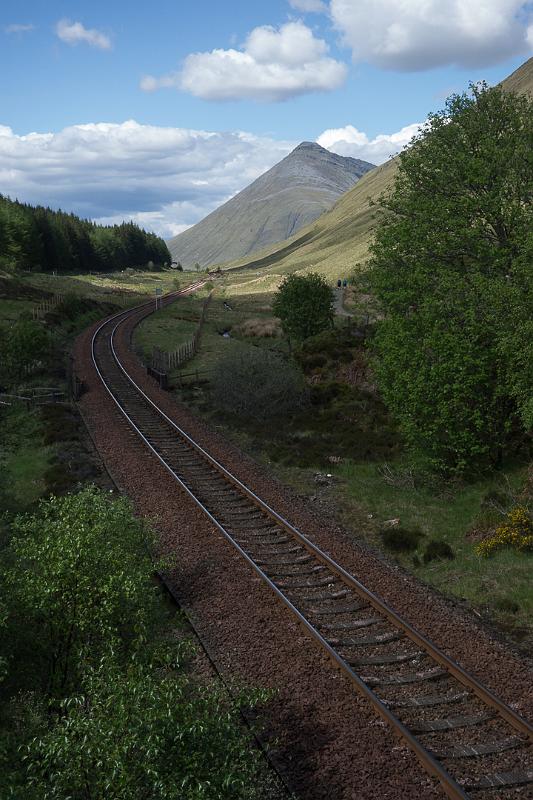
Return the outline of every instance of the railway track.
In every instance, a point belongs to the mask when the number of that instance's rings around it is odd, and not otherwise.
[[[99,325],[91,341],[94,367],[113,401],[140,439],[257,574],[263,579],[380,714],[413,750],[428,773],[437,778],[449,798],[502,798],[533,798],[533,728],[390,608],[228,471],[157,407],[128,373],[115,346],[115,336],[121,325],[134,314],[138,322],[154,310],[151,303],[119,314]],[[164,298],[164,304],[174,301],[179,292]]]

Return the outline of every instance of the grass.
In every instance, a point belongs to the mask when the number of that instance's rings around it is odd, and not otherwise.
[[[203,300],[193,294],[182,298],[176,302],[149,316],[135,329],[133,340],[136,350],[142,354],[145,359],[151,355],[152,348],[156,347],[169,352],[174,350],[191,337],[197,327],[201,312],[201,304]]]
[[[263,335],[265,331],[278,327],[270,308],[271,295],[257,290],[257,285],[254,281],[254,291],[242,294],[235,292],[235,282],[226,278],[217,283],[202,332],[201,343],[198,353],[180,371],[187,373],[194,370],[206,377],[221,356],[233,350],[254,346],[278,346],[286,350],[286,343]],[[169,351],[178,347],[190,338],[197,324],[206,292],[202,291],[182,298],[164,310],[145,319],[137,328],[134,337],[134,345],[146,356],[150,353],[153,345]],[[229,332],[229,339],[223,336],[224,332]],[[243,285],[239,280],[237,287]],[[171,372],[171,379],[176,375]]]
[[[392,430],[387,430],[382,410],[364,393],[354,394],[337,387],[335,353],[341,348],[342,330],[338,329],[334,348],[322,347],[318,361],[314,352],[308,355],[308,366],[329,385],[319,391],[326,396],[293,419],[282,420],[274,427],[268,419],[244,425],[233,417],[215,414],[210,405],[207,381],[177,390],[179,398],[193,405],[197,412],[208,416],[244,449],[266,464],[282,480],[306,495],[320,494],[354,536],[376,548],[383,549],[380,533],[383,522],[397,517],[405,528],[419,528],[424,534],[415,552],[388,555],[420,578],[446,594],[463,599],[526,648],[533,648],[533,593],[529,585],[533,557],[503,550],[487,560],[475,555],[473,540],[466,535],[483,513],[483,499],[490,490],[499,491],[508,484],[515,489],[525,481],[525,466],[515,465],[494,476],[483,476],[464,484],[413,482]],[[281,279],[281,275],[263,268],[256,272],[229,272],[218,279],[197,355],[182,371],[198,373],[205,380],[218,358],[233,348],[266,347],[287,354],[286,340],[259,335],[274,324],[271,309],[272,294]],[[190,337],[200,313],[203,295],[195,294],[146,319],[136,330],[135,345],[148,353],[153,345],[171,350]],[[42,477],[53,453],[29,433],[27,443],[3,459],[19,503],[32,503],[42,489]],[[151,293],[157,279],[162,276],[164,290],[174,288],[175,278],[184,285],[195,278],[194,273],[114,275],[59,277],[63,291],[70,291],[74,280],[78,291],[95,299],[109,299],[109,292],[116,289]],[[426,546],[435,539],[447,542],[454,551],[455,559],[422,562]],[[32,304],[28,300],[0,300],[0,314],[13,315]],[[329,471],[334,477],[333,485],[318,489],[314,479],[317,471]],[[35,288],[50,289],[55,277],[28,275]],[[356,309],[356,299],[348,295],[345,305]],[[231,338],[221,336],[227,329]]]
[[[36,304],[31,301],[22,299],[18,300],[6,299],[0,299],[0,323],[10,323],[16,321],[22,313],[31,312],[32,308],[34,308]]]
[[[52,457],[54,448],[43,441],[39,410],[28,411],[24,406],[17,405],[2,409],[0,416],[0,440],[3,444],[0,465],[2,472],[2,489],[7,507],[23,511],[29,509],[42,496],[45,489],[44,475]]]
[[[526,482],[527,468],[522,465],[511,466],[498,475],[482,476],[470,482],[458,485],[443,482],[412,487],[400,461],[396,472],[398,485],[391,485],[389,472],[385,481],[382,465],[348,462],[332,468],[332,472],[339,480],[337,491],[341,502],[343,520],[364,540],[377,547],[381,545],[379,532],[386,520],[399,519],[401,525],[411,529],[420,529],[424,535],[414,553],[394,555],[399,563],[444,593],[469,602],[484,615],[490,618],[516,639],[529,647],[533,647],[533,591],[531,585],[532,556],[511,551],[500,551],[489,559],[475,555],[473,539],[467,535],[483,513],[483,499],[491,490],[506,493],[509,489],[517,491]],[[452,560],[438,560],[423,564],[424,550],[432,539],[449,543],[456,557]],[[510,601],[519,607],[514,613],[505,608]]]
[[[52,275],[48,273],[21,273],[16,275],[23,285],[46,292],[51,292],[55,294],[72,294],[81,295],[90,299],[126,305],[144,299],[148,296],[155,296],[155,287],[162,287],[164,294],[191,282],[190,275],[174,271],[157,272],[128,270],[121,272],[68,275]]]

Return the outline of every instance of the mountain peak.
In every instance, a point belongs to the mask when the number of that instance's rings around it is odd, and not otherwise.
[[[302,150],[321,152],[328,152],[321,146],[318,143],[309,141],[302,141],[292,152],[294,153],[298,151],[304,151]]]
[[[198,262],[203,267],[238,259],[288,238],[332,207],[341,194],[347,191],[367,172],[374,168],[373,164],[330,152],[315,142],[303,141],[288,155],[244,189],[197,224],[170,240],[168,245],[174,259],[186,267]]]

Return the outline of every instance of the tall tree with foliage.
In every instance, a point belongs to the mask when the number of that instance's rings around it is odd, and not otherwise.
[[[298,275],[292,274],[286,277],[281,284],[273,302],[273,313],[280,318],[283,330],[290,340],[302,341],[309,337],[317,334],[333,325],[333,292],[325,279],[317,273],[311,273],[304,275]]]
[[[481,85],[472,85],[468,94],[450,96],[443,111],[430,115],[425,127],[399,159],[399,171],[392,192],[379,200],[383,212],[372,249],[369,280],[385,314],[375,337],[377,379],[384,398],[399,422],[410,445],[427,456],[438,467],[462,469],[473,463],[498,463],[509,440],[519,426],[532,425],[531,389],[533,286],[532,276],[533,110],[531,99]]]

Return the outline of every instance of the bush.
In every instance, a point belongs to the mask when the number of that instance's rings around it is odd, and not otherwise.
[[[451,560],[455,558],[455,555],[450,545],[446,542],[442,540],[431,540],[427,545],[423,556],[423,560],[425,564],[435,560]]]
[[[82,664],[94,662],[113,640],[117,651],[127,651],[131,643],[140,637],[151,619],[154,588],[151,583],[152,565],[146,549],[148,534],[142,523],[134,517],[131,506],[125,499],[110,499],[107,493],[89,487],[78,493],[41,502],[38,513],[18,516],[12,524],[13,536],[10,546],[13,561],[4,571],[8,599],[9,623],[22,645],[21,631],[32,644],[31,658],[40,662],[40,668],[34,667],[33,683],[37,673],[43,677],[43,690],[50,696],[61,697],[77,682]]]
[[[224,411],[238,414],[247,419],[270,418],[292,414],[305,403],[306,397],[305,383],[303,376],[293,363],[286,361],[268,351],[257,348],[232,352],[218,362],[213,372],[211,383],[212,396],[215,404]]]
[[[308,371],[318,368],[324,367],[328,362],[328,360],[326,356],[320,353],[314,353],[302,358],[302,364],[305,370]]]
[[[499,526],[493,536],[488,537],[479,543],[476,548],[476,552],[480,555],[485,556],[489,556],[498,550],[509,547],[517,550],[521,552],[533,552],[533,522],[528,509],[523,506],[517,506],[510,511],[507,516],[507,520],[504,524]]]
[[[515,614],[520,611],[520,607],[518,603],[510,598],[506,597],[502,597],[497,599],[494,603],[494,608],[497,610],[502,612]]]
[[[266,318],[251,318],[246,320],[239,326],[238,331],[242,336],[249,337],[253,337],[268,338],[280,336],[281,331],[278,319]]]
[[[381,531],[381,536],[384,546],[392,552],[410,552],[416,550],[420,540],[424,535],[421,531],[415,528],[409,529],[400,526],[387,528]]]
[[[136,800],[140,798],[194,800],[251,800],[257,796],[257,754],[252,751],[239,723],[237,706],[232,705],[225,694],[216,688],[194,686],[179,670],[180,665],[164,656],[152,663],[145,664],[135,658],[122,670],[110,654],[99,663],[85,675],[81,692],[63,702],[59,720],[50,730],[38,736],[25,749],[25,759],[31,800],[49,800],[68,797],[74,800]],[[246,693],[236,703],[250,707],[266,695]]]

